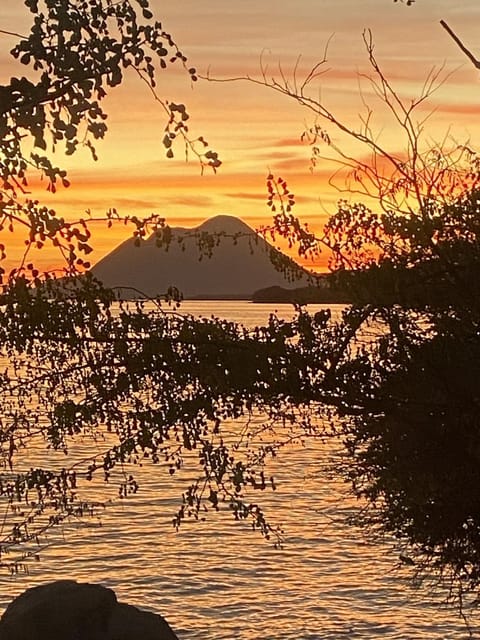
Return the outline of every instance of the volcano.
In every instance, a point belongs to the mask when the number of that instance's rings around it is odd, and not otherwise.
[[[158,247],[155,233],[137,246],[133,239],[128,239],[101,260],[92,268],[92,272],[105,286],[116,289],[122,298],[151,297],[162,295],[171,287],[176,287],[186,299],[250,299],[255,291],[268,287],[279,286],[286,288],[306,285],[309,280],[309,273],[257,234],[251,227],[235,216],[221,215],[208,219],[196,228],[171,228],[171,241],[166,245]]]

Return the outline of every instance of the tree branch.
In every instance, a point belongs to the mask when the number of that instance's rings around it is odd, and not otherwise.
[[[440,20],[441,25],[447,32],[455,42],[461,50],[463,52],[476,68],[480,70],[480,62],[472,53],[463,43],[458,37],[444,20]]]
[[[21,39],[22,40],[26,40],[27,38],[27,37],[21,34],[15,32],[11,32],[6,30],[0,29],[0,34],[2,34],[17,37]]]

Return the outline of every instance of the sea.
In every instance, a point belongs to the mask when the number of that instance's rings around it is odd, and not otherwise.
[[[267,473],[276,475],[276,491],[264,491],[257,498],[272,523],[281,527],[284,533],[281,547],[264,539],[245,522],[236,522],[227,508],[197,521],[185,521],[177,532],[171,522],[180,504],[182,491],[195,474],[191,469],[172,478],[162,467],[146,466],[136,470],[140,486],[138,493],[123,500],[115,499],[96,516],[58,529],[43,540],[37,561],[29,563],[28,570],[16,574],[0,573],[0,613],[16,595],[33,586],[59,578],[98,583],[113,588],[120,600],[163,615],[181,640],[371,640],[385,638],[392,640],[461,640],[480,636],[473,617],[468,628],[457,610],[445,604],[447,593],[433,581],[421,584],[414,579],[414,568],[402,564],[400,557],[405,551],[393,540],[371,541],[366,534],[349,523],[350,515],[361,506],[350,495],[349,488],[335,473],[335,458],[342,454],[338,443],[313,439],[287,447],[271,463]],[[178,311],[202,317],[217,316],[252,326],[265,323],[272,312],[287,320],[295,313],[290,305],[255,304],[244,301],[186,301]],[[41,463],[43,451],[30,451],[32,464]],[[333,306],[332,315],[340,314],[343,307]],[[317,305],[308,308],[313,312],[323,307]]]

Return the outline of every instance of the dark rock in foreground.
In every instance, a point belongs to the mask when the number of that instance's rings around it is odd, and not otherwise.
[[[179,640],[162,616],[140,610],[133,606],[119,603],[113,591],[100,585],[79,583],[69,580],[62,580],[29,589],[12,601],[4,613],[0,621],[0,640]]]

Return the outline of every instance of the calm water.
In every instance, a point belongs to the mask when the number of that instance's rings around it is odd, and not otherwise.
[[[187,474],[172,479],[158,467],[143,467],[140,471],[140,492],[123,503],[116,502],[105,511],[100,522],[90,521],[49,538],[51,545],[43,551],[41,561],[31,566],[29,574],[12,578],[0,574],[0,611],[17,594],[30,586],[61,577],[102,583],[115,589],[119,598],[163,614],[182,640],[258,639],[285,640],[320,640],[389,638],[393,640],[458,640],[469,637],[464,625],[455,612],[440,607],[441,595],[411,588],[402,573],[394,570],[400,551],[388,545],[368,545],[359,532],[343,523],[353,508],[346,489],[329,470],[335,446],[311,440],[305,447],[297,446],[285,451],[271,466],[278,480],[278,491],[259,496],[274,523],[283,525],[287,542],[281,551],[264,541],[246,525],[235,523],[225,511],[211,516],[207,522],[186,522],[176,534],[171,525],[183,487],[190,480]],[[274,309],[288,318],[292,309],[285,305],[264,306],[241,302],[186,302],[183,311],[208,316],[213,314],[249,324],[265,321]],[[40,452],[32,452],[32,463],[40,462]]]

